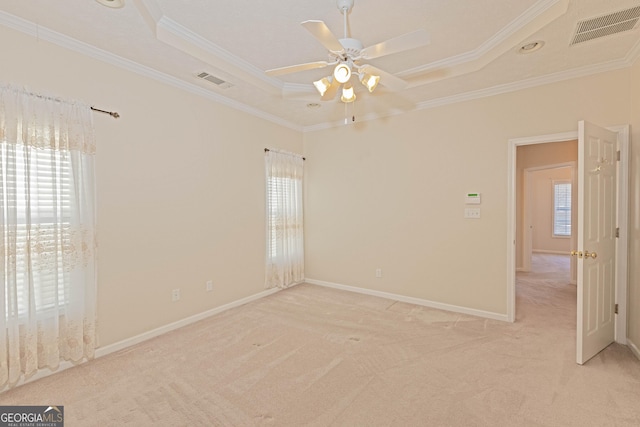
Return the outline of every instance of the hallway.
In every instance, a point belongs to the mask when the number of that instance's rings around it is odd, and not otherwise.
[[[575,331],[576,313],[576,286],[570,283],[570,256],[541,253],[534,253],[532,259],[532,272],[518,272],[516,278],[516,305],[517,321],[522,320],[522,316],[531,310],[536,310],[536,314],[543,314],[539,311],[549,310],[547,314],[557,320],[561,319],[572,323],[571,330]]]

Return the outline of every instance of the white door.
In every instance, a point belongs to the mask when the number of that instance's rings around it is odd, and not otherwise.
[[[577,250],[572,253],[577,259],[577,363],[583,364],[615,340],[615,276],[616,198],[617,134],[589,123],[581,121],[579,125],[578,164],[578,227]]]

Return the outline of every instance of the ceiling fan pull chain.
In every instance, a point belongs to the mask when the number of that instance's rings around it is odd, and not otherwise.
[[[347,118],[348,110],[347,112],[348,104],[346,103],[344,103],[345,111],[344,116],[345,114],[345,123],[343,124],[347,125],[348,123],[348,116]]]

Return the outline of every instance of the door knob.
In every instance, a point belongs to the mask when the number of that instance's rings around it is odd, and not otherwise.
[[[582,254],[583,255],[581,251],[578,251],[572,250],[570,254],[572,255],[570,256],[577,256],[578,258],[582,258]]]
[[[586,258],[591,257],[593,259],[597,258],[597,253],[595,252],[591,252],[585,251],[584,256]]]

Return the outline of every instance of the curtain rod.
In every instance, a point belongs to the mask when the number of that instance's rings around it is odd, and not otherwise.
[[[120,117],[119,113],[107,111],[95,108],[92,106],[91,105],[91,110],[103,113],[108,114],[116,119]]]
[[[277,152],[282,154],[286,154],[288,155],[301,157],[304,162],[306,160],[306,158],[293,153],[283,152],[276,150],[271,150],[267,148],[264,148],[264,151],[267,152],[272,151]]]
[[[70,102],[61,98],[42,94],[37,93],[29,91],[24,88],[15,87],[11,86],[6,86],[8,89],[16,91],[20,91],[25,94],[39,98],[56,102],[68,103]],[[94,108],[92,105],[90,108],[91,110],[108,114],[117,119],[121,116],[116,112],[112,112],[100,109]]]

